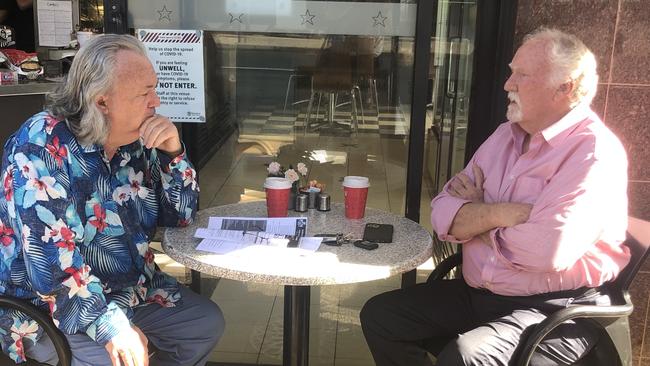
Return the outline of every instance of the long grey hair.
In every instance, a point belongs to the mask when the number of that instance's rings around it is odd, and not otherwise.
[[[126,35],[105,34],[94,38],[83,46],[75,57],[65,81],[52,93],[47,96],[46,109],[57,118],[65,119],[68,126],[77,139],[82,145],[103,144],[108,135],[109,129],[108,121],[96,104],[97,97],[110,91],[115,80],[117,53],[122,50],[132,51],[147,57],[146,51],[142,43],[132,36]]]

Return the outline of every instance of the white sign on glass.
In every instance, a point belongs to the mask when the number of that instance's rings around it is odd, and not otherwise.
[[[161,101],[161,105],[156,112],[169,118],[174,122],[197,122],[201,123],[206,121],[204,87],[203,36],[203,32],[199,30],[174,30],[152,29],[139,29],[136,33],[138,37],[146,46],[149,58],[158,76],[158,83],[157,92]]]

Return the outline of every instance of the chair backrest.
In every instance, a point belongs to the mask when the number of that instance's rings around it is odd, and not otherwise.
[[[354,73],[357,78],[374,78],[374,64],[375,56],[374,52],[375,42],[375,38],[359,36],[354,38],[355,44],[353,45],[355,54],[354,67]]]
[[[630,250],[631,254],[631,258],[629,263],[612,283],[611,287],[615,289],[624,291],[628,290],[635,276],[644,263],[649,253],[650,245],[650,222],[629,216],[628,221],[627,238],[624,243]]]
[[[339,36],[329,36],[324,48],[321,49],[317,58],[316,64],[313,76],[313,85],[316,90],[347,91],[352,88],[352,71],[353,61],[351,53],[349,37]]]

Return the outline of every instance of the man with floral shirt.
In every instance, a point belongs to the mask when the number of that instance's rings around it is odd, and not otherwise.
[[[224,320],[218,305],[191,292],[167,275],[156,270],[149,242],[157,226],[186,226],[195,216],[198,192],[195,170],[187,159],[176,128],[169,119],[154,113],[160,102],[156,93],[157,77],[141,43],[129,35],[104,35],[91,41],[76,55],[65,84],[49,96],[47,110],[30,118],[6,143],[2,163],[3,194],[0,198],[0,293],[29,300],[49,312],[58,328],[65,334],[71,347],[74,365],[204,365],[210,352],[223,334]],[[18,363],[29,358],[55,365],[57,360],[51,341],[33,320],[18,312],[0,308],[0,340],[3,351]],[[159,349],[149,361],[148,342]]]

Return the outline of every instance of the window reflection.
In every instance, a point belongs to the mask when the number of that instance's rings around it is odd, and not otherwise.
[[[78,30],[99,33],[103,33],[103,19],[104,9],[102,0],[79,0],[79,19]]]

